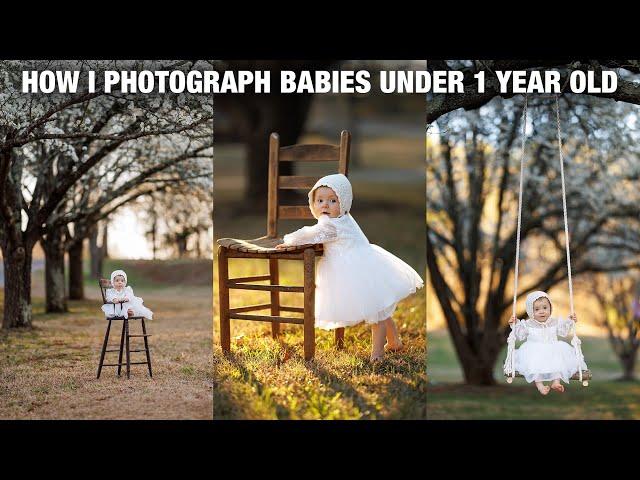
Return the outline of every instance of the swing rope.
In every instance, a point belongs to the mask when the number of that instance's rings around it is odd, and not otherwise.
[[[559,155],[561,179],[563,208],[564,225],[568,280],[570,307],[570,312],[573,317],[574,313],[573,289],[570,250],[569,245],[569,237],[567,213],[565,181],[564,174],[564,160],[562,148],[561,128],[560,124],[559,103],[559,98],[556,94],[555,100],[557,139]],[[581,365],[583,356],[581,349],[581,342],[574,327],[573,336],[571,342],[575,352],[578,369],[579,381],[583,383],[583,373]]]
[[[527,97],[525,94],[522,118],[520,164],[519,194],[518,203],[515,268],[514,277],[514,289],[512,311],[512,316],[516,317],[516,309],[518,285],[521,232],[522,201],[523,193],[526,135],[527,111]],[[570,307],[570,314],[574,314],[573,290],[569,238],[564,169],[564,158],[562,150],[562,142],[558,94],[555,99],[556,127],[560,166],[563,212],[567,266]],[[516,375],[515,366],[515,346],[516,340],[515,329],[512,329],[507,340],[508,348],[504,367],[504,371],[508,375],[507,382],[512,383]],[[571,343],[575,351],[578,370],[579,380],[585,386],[581,364],[582,357],[581,342],[575,331]]]
[[[518,199],[517,227],[516,244],[515,269],[514,278],[514,290],[512,310],[512,316],[516,316],[517,293],[518,289],[519,264],[521,232],[521,218],[523,198],[523,187],[525,158],[526,136],[528,98],[525,94],[522,115],[521,138],[520,161],[519,194]],[[509,333],[508,342],[508,352],[505,364],[511,376],[508,380],[510,384],[515,376],[514,356],[516,339],[514,329]]]

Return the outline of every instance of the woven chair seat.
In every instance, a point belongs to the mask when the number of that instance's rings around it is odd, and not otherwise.
[[[247,240],[230,238],[222,238],[217,240],[218,245],[228,249],[248,253],[298,253],[310,247],[314,247],[314,250],[318,253],[322,253],[322,244],[289,246],[282,249],[276,249],[275,246],[284,242],[281,238],[277,238],[259,237],[261,238]]]

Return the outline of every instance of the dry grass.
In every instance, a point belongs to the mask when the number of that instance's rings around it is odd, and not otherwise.
[[[104,367],[100,380],[95,377],[106,323],[101,313],[98,287],[92,283],[86,285],[86,292],[93,297],[87,300],[71,302],[69,314],[43,314],[42,298],[34,298],[34,329],[18,331],[0,331],[0,418],[7,419],[210,419],[212,415],[211,308],[211,286],[191,286],[177,289],[162,287],[134,287],[136,292],[154,312],[154,320],[148,322],[154,378],[149,378],[145,365],[132,366],[131,379],[116,376],[115,367]],[[118,324],[113,326],[110,343],[115,346],[119,338]],[[108,357],[106,363],[115,363],[118,353],[107,353]],[[131,330],[140,330],[140,324],[136,321]],[[131,354],[141,356],[140,361],[144,360],[144,352]],[[143,341],[132,338],[133,345]]]

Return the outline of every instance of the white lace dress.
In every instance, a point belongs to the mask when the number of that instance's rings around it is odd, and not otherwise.
[[[413,293],[423,286],[423,281],[417,272],[402,260],[376,245],[371,244],[350,214],[346,214],[334,219],[322,214],[315,226],[307,226],[284,236],[284,243],[288,245],[297,245],[322,243],[324,252],[318,263],[316,273],[315,314],[315,326],[324,329],[332,329],[354,325],[363,321],[367,323],[377,323],[391,316],[394,312],[398,301]]]
[[[135,296],[131,286],[126,286],[123,290],[118,291],[114,288],[108,288],[105,293],[106,302],[112,302],[116,298],[128,297],[129,301],[121,304],[106,303],[102,306],[102,310],[107,317],[120,316],[127,318],[129,317],[128,312],[129,307],[133,310],[133,316],[141,316],[149,319],[153,319],[153,312],[143,305],[143,299]]]
[[[579,359],[580,366],[574,348],[566,342],[558,339],[558,336],[567,337],[575,333],[575,321],[568,319],[558,319],[551,316],[546,322],[542,323],[532,319],[518,320],[512,327],[518,341],[526,341],[515,352],[514,362],[515,370],[524,376],[527,382],[542,381],[551,381],[559,378],[568,384],[572,375],[578,372],[579,367],[586,371],[587,366],[581,354]]]

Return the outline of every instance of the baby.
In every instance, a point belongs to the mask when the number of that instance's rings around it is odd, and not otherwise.
[[[515,370],[524,376],[527,382],[534,382],[540,393],[546,395],[552,390],[562,393],[565,389],[560,380],[568,383],[572,375],[578,372],[580,368],[585,371],[587,367],[581,354],[578,362],[575,350],[568,343],[558,340],[557,336],[568,337],[574,330],[577,319],[575,314],[570,315],[568,320],[552,317],[552,304],[550,298],[545,292],[535,291],[528,295],[526,301],[526,310],[529,318],[525,320],[518,320],[514,315],[509,321],[516,339],[527,341],[513,352]],[[544,385],[544,381],[551,381],[551,385]],[[508,358],[505,364],[505,372],[507,368]]]
[[[128,318],[131,316],[140,316],[151,320],[154,314],[151,310],[144,306],[142,298],[135,296],[131,287],[127,285],[127,274],[122,270],[115,270],[111,275],[111,282],[113,287],[106,290],[105,298],[107,303],[101,307],[107,318],[120,317]]]
[[[423,281],[416,271],[400,259],[378,246],[370,243],[350,213],[353,195],[350,182],[345,175],[335,174],[321,178],[310,191],[308,195],[311,212],[318,222],[315,226],[306,226],[283,237],[283,243],[275,247],[280,249],[287,246],[322,243],[324,248],[316,270],[315,325],[326,330],[356,325],[363,321],[371,325],[372,337],[371,363],[382,360],[385,350],[396,351],[404,348],[392,317],[398,302],[423,286]]]

